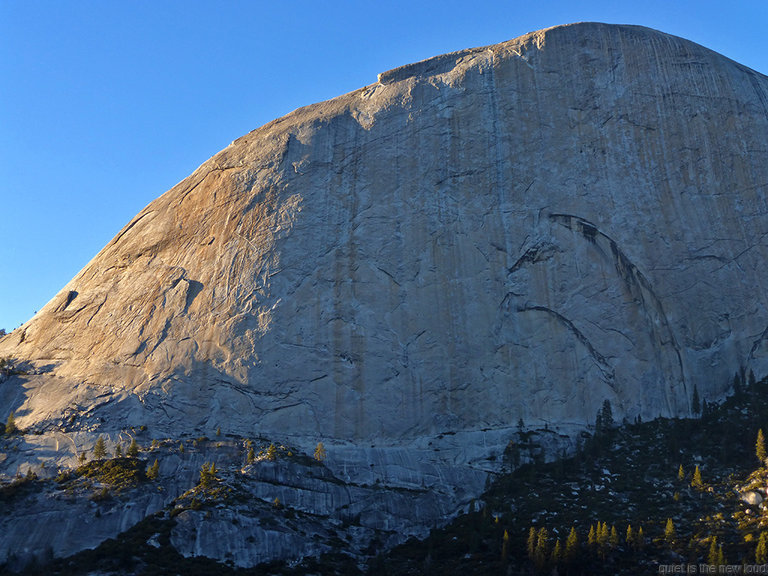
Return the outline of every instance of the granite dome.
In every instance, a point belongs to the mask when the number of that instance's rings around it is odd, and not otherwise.
[[[242,136],[140,212],[67,286],[31,320],[0,341],[0,354],[28,363],[30,373],[0,393],[4,414],[14,409],[22,426],[57,431],[76,406],[84,413],[80,430],[108,432],[146,424],[157,436],[220,428],[244,436],[255,430],[309,450],[321,439],[348,475],[371,475],[404,485],[467,486],[468,494],[480,488],[521,418],[527,426],[559,432],[561,441],[590,424],[605,399],[619,418],[690,415],[694,385],[705,400],[722,397],[735,370],[745,367],[766,375],[768,216],[768,78],[692,42],[638,26],[581,23],[535,32],[505,43],[448,54],[383,73],[375,83],[335,99],[303,108]]]

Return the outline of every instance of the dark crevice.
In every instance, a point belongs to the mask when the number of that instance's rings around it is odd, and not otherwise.
[[[673,332],[661,301],[654,291],[650,282],[619,247],[617,243],[594,224],[576,215],[554,213],[549,215],[550,220],[572,230],[579,232],[590,242],[596,243],[599,238],[603,238],[609,244],[617,272],[624,281],[628,291],[638,299],[641,307],[647,314],[653,332],[657,334],[659,342],[663,345],[667,343],[671,344],[676,356],[680,372],[680,381],[685,391],[686,387],[685,371],[680,347]]]
[[[393,283],[395,283],[400,288],[400,284],[395,278],[392,274],[382,268],[377,266],[377,269],[383,273],[391,279]]]
[[[526,250],[511,267],[507,270],[508,274],[512,274],[523,266],[528,263],[534,263],[551,258],[554,253],[559,251],[557,247],[549,243],[545,242],[543,243],[539,243]]]
[[[65,303],[63,305],[60,309],[61,311],[66,310],[66,309],[78,295],[77,291],[73,290],[68,292]]]
[[[561,314],[547,307],[546,306],[525,306],[517,308],[517,312],[540,311],[548,314],[555,318],[566,327],[587,350],[597,366],[603,375],[605,383],[609,385],[615,392],[615,373],[614,369],[602,354],[598,352],[586,336],[576,327],[572,321]]]
[[[105,303],[107,299],[105,295],[97,306],[95,311],[92,313],[90,317],[86,323],[86,327],[90,325],[90,323],[93,319],[99,312]]]
[[[188,280],[188,288],[186,298],[185,307],[183,313],[187,313],[191,305],[195,299],[200,293],[204,288],[204,284],[198,281],[192,280]]]
[[[764,340],[768,337],[768,326],[765,329],[758,338],[758,339],[754,341],[749,354],[750,361],[754,356],[755,353]]]

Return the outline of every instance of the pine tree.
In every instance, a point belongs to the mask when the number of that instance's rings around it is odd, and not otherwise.
[[[707,564],[714,565],[718,564],[718,551],[717,540],[716,536],[713,536],[710,545],[707,558]]]
[[[609,430],[613,428],[615,423],[614,422],[612,411],[612,407],[610,402],[607,398],[603,403],[601,411],[601,418],[603,427],[605,430]]]
[[[578,550],[579,546],[578,535],[576,530],[574,526],[572,526],[568,537],[566,541],[565,556],[566,561],[571,562],[575,560],[578,555]]]
[[[562,555],[561,544],[559,539],[557,539],[551,555],[551,564],[556,566],[562,562]]]
[[[768,544],[766,541],[766,533],[762,531],[759,537],[758,542],[755,553],[755,560],[756,564],[766,564],[768,561]]]
[[[95,460],[103,460],[106,456],[106,452],[105,443],[103,437],[100,435],[97,439],[93,449],[93,455]]]
[[[723,550],[723,544],[721,543],[718,547],[718,551],[717,560],[716,564],[720,566],[724,566],[726,565],[726,561]]]
[[[11,411],[7,419],[5,427],[5,435],[11,435],[17,432],[18,428],[15,421],[15,415],[13,411]]]
[[[251,445],[248,450],[247,454],[247,458],[246,460],[247,464],[252,464],[255,460],[255,451],[253,446]]]
[[[137,458],[139,453],[139,447],[135,439],[136,438],[134,438],[129,446],[128,451],[127,449],[126,455],[131,458]]]
[[[122,448],[120,444],[116,444],[115,446],[114,455],[115,458],[121,458],[122,456]]]
[[[609,541],[609,531],[605,522],[598,522],[597,537],[597,543],[600,548],[605,548]]]
[[[611,549],[616,549],[619,544],[619,538],[618,533],[615,527],[616,526],[612,526],[610,531],[609,542]]]
[[[531,527],[529,531],[527,542],[527,550],[529,559],[533,560],[534,558],[536,546],[537,533],[535,528]]]
[[[596,531],[594,525],[591,525],[590,528],[588,535],[588,540],[587,540],[589,548],[593,550],[597,542],[597,536]]]
[[[502,541],[502,551],[501,556],[502,562],[506,562],[508,555],[509,537],[509,533],[505,528]]]
[[[675,529],[674,524],[671,518],[668,518],[666,524],[664,533],[664,537],[666,542],[670,547],[674,546],[676,538],[676,533]]]
[[[641,525],[636,535],[636,546],[635,546],[637,550],[642,550],[644,547],[645,543],[645,539],[643,529]]]
[[[314,454],[314,459],[321,462],[326,458],[327,454],[323,443],[319,442],[316,447]]]
[[[614,427],[614,423],[611,404],[609,400],[606,399],[597,414],[595,422],[595,436],[601,436],[606,434]]]
[[[698,465],[696,465],[691,484],[692,487],[698,490],[702,490],[704,488],[704,484],[702,478]]]
[[[678,474],[677,476],[679,481],[683,481],[685,477],[684,469],[682,464],[681,463],[678,470]]]
[[[153,480],[157,479],[159,472],[159,463],[156,458],[154,462],[150,467],[147,468],[146,475],[147,479]]]
[[[756,454],[757,458],[761,465],[764,465],[767,456],[766,452],[765,441],[764,435],[762,429],[759,429],[757,434],[756,445],[755,444]]]
[[[275,444],[271,443],[267,450],[266,457],[267,459],[271,461],[275,461],[277,458],[277,448]]]
[[[549,557],[549,535],[547,530],[545,527],[541,527],[538,532],[534,557],[534,562],[538,570],[543,570]]]
[[[692,401],[692,409],[693,413],[697,415],[701,413],[701,405],[700,398],[697,387],[694,383],[694,387]]]
[[[597,543],[597,547],[598,553],[601,558],[604,558],[608,548],[609,542],[609,531],[605,522],[598,522],[597,530],[596,535]]]
[[[603,434],[604,428],[602,420],[602,416],[601,411],[598,411],[595,422],[595,436],[599,436]]]
[[[750,369],[748,377],[748,387],[753,388],[756,383],[756,379],[753,371]]]
[[[185,451],[184,445],[182,440],[181,442],[180,440],[179,447],[179,451],[180,453],[184,453]]]
[[[218,481],[216,474],[218,471],[215,466],[215,463],[206,463],[202,465],[200,473],[200,480],[199,484],[204,488],[208,488]]]

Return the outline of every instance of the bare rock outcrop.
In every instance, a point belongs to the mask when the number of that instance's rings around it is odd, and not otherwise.
[[[522,418],[527,426],[547,427],[559,441],[591,423],[606,398],[616,418],[690,415],[694,384],[704,399],[719,399],[739,366],[768,373],[768,204],[768,78],[689,41],[637,26],[577,24],[540,31],[497,45],[449,54],[382,73],[376,83],[332,100],[302,108],[241,137],[139,213],[68,285],[29,322],[0,340],[0,354],[28,363],[31,369],[0,388],[1,416],[14,409],[21,426],[53,431],[72,416],[74,428],[114,431],[144,424],[159,437],[223,429],[226,434],[280,437],[308,451],[321,439],[333,454],[334,472],[354,482],[379,481],[396,487],[435,486],[453,506],[477,494]]]

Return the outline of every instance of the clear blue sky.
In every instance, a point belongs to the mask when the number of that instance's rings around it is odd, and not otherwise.
[[[369,1],[103,0],[0,0],[0,328],[11,330],[26,321],[64,286],[139,210],[239,136],[298,107],[345,93],[376,81],[378,72],[442,53],[500,42],[540,28],[582,20],[644,25],[693,40],[768,75],[768,1],[577,1]]]

